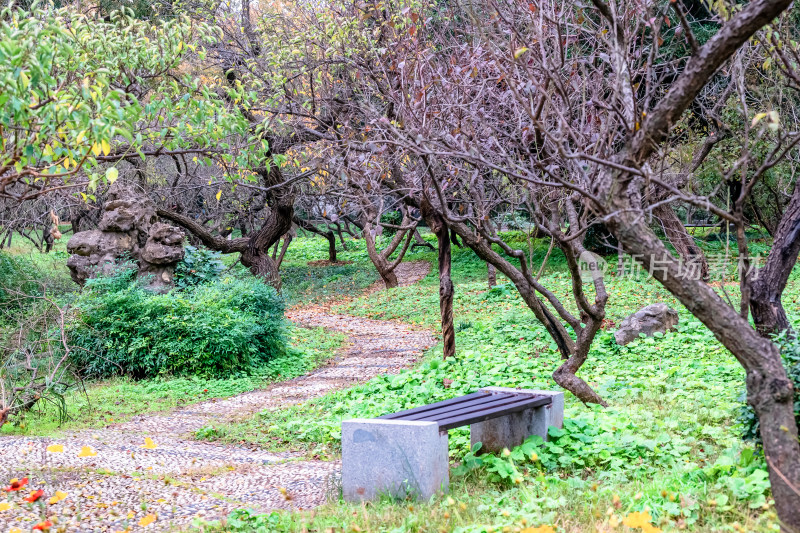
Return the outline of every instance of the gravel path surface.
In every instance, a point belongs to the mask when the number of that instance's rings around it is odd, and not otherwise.
[[[308,508],[323,503],[332,488],[339,469],[338,462],[308,461],[293,453],[270,453],[263,450],[193,441],[191,433],[205,426],[246,417],[266,409],[280,409],[383,374],[393,374],[414,364],[424,351],[436,342],[431,333],[402,324],[329,313],[330,305],[288,311],[287,317],[300,325],[327,328],[347,333],[349,340],[341,352],[326,365],[305,376],[264,389],[221,400],[198,403],[171,412],[139,416],[127,422],[92,431],[74,432],[58,438],[0,437],[0,480],[29,477],[30,482],[19,491],[7,493],[11,508],[6,508],[0,495],[0,529],[30,531],[34,524],[49,519],[55,523],[50,531],[164,531],[186,527],[196,519],[219,520],[236,508],[252,508],[261,512],[282,508]],[[401,263],[397,273],[402,285],[413,283],[428,275],[429,263]],[[45,494],[33,504],[22,500],[41,487]],[[380,283],[369,290],[381,290]]]

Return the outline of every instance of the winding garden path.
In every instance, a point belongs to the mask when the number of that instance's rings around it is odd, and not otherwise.
[[[29,478],[24,494],[43,487],[45,496],[33,505],[14,503],[12,508],[3,511],[0,503],[0,528],[29,531],[32,525],[46,518],[56,517],[54,529],[70,531],[170,530],[190,525],[195,519],[218,520],[236,508],[251,508],[262,512],[282,508],[308,508],[323,503],[335,484],[339,463],[305,459],[297,453],[270,453],[263,450],[195,441],[191,433],[206,426],[243,418],[264,410],[284,408],[369,379],[381,374],[392,374],[412,365],[435,341],[432,333],[399,323],[332,314],[324,307],[309,307],[288,312],[287,317],[302,326],[327,328],[348,334],[346,346],[328,364],[304,376],[271,387],[220,400],[195,404],[169,412],[137,416],[130,421],[94,431],[73,432],[58,438],[22,437],[0,437],[0,479]],[[428,275],[429,263],[402,263],[397,272],[402,284],[411,284]],[[66,494],[59,502],[43,504],[58,492]]]

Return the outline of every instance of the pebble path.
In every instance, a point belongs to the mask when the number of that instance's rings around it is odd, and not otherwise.
[[[30,531],[32,526],[48,519],[55,522],[50,531],[165,531],[185,529],[196,520],[220,520],[236,508],[250,508],[262,513],[277,509],[306,509],[323,503],[334,488],[339,471],[339,461],[306,460],[296,453],[273,453],[257,449],[195,441],[191,434],[204,426],[240,419],[268,409],[281,409],[384,374],[393,374],[414,364],[424,351],[436,342],[431,332],[398,323],[330,313],[328,305],[288,311],[287,318],[304,327],[326,327],[349,335],[345,347],[329,363],[306,375],[274,386],[224,399],[190,405],[170,412],[137,416],[127,422],[92,431],[73,432],[54,438],[8,436],[0,438],[0,480],[29,477],[30,482],[17,493],[9,492],[10,508],[6,508],[0,495],[0,531]],[[426,277],[430,266],[427,262],[401,263],[396,274],[404,286]],[[22,498],[41,488],[45,494],[35,503],[22,503]],[[380,290],[379,283],[369,290]]]

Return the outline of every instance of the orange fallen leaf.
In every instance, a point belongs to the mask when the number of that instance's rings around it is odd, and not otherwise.
[[[46,520],[48,521],[41,522],[33,526],[32,529],[33,530],[48,531],[53,525],[52,521]]]
[[[65,450],[62,444],[53,444],[46,447],[47,452],[54,453],[61,453]]]
[[[141,448],[148,449],[155,449],[158,447],[157,446],[151,438],[147,437],[146,439],[145,437],[145,444],[140,446]]]
[[[80,453],[79,453],[77,457],[89,457],[96,456],[97,452],[93,450],[90,446],[83,446]]]
[[[153,523],[156,519],[155,515],[153,514],[149,514],[144,517],[138,522],[139,526],[144,527],[145,527]]]

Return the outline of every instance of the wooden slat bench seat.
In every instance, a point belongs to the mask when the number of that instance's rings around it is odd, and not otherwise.
[[[548,426],[561,427],[563,422],[563,393],[558,392],[489,387],[467,395],[385,415],[375,419],[355,419],[342,422],[342,486],[345,499],[352,501],[371,499],[383,494],[399,497],[416,496],[427,500],[439,490],[446,490],[449,480],[448,443],[447,430],[469,425],[472,443],[481,442],[483,451],[496,452],[519,445],[529,436],[538,435],[546,439]]]
[[[552,397],[544,395],[513,392],[494,392],[482,390],[468,395],[382,416],[378,419],[395,420],[412,420],[437,422],[440,430],[447,430],[484,421],[552,403]]]

